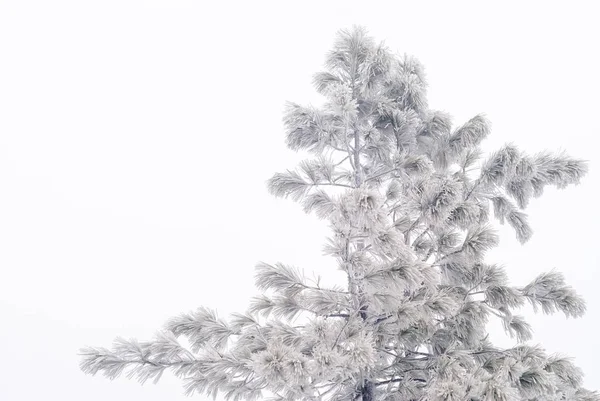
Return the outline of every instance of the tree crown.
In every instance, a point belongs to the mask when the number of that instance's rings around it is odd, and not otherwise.
[[[314,87],[326,99],[320,108],[288,103],[284,117],[287,147],[314,155],[292,170],[275,174],[267,183],[274,196],[288,197],[300,203],[305,211],[328,221],[332,230],[323,251],[334,258],[348,279],[338,287],[322,287],[319,280],[308,280],[300,269],[280,263],[259,263],[256,268],[256,285],[263,294],[253,299],[247,312],[222,319],[206,307],[171,319],[153,342],[117,339],[112,349],[84,348],[81,366],[86,373],[102,372],[112,380],[126,370],[131,378],[158,380],[167,367],[184,380],[187,393],[224,394],[228,400],[255,400],[267,395],[280,400],[589,400],[600,400],[598,394],[581,388],[582,373],[567,357],[546,354],[541,347],[527,344],[533,333],[530,325],[515,312],[526,303],[545,313],[563,312],[566,317],[580,317],[585,311],[585,303],[555,270],[541,275],[525,286],[510,285],[505,269],[486,260],[486,252],[499,244],[493,221],[510,224],[520,242],[525,243],[533,234],[524,211],[531,199],[540,196],[548,184],[559,188],[578,183],[587,170],[586,163],[562,153],[527,154],[509,143],[484,159],[479,145],[490,133],[490,122],[481,114],[454,128],[448,114],[427,108],[425,72],[418,60],[408,56],[398,57],[369,37],[363,28],[341,31],[326,59],[326,71],[314,75]],[[490,343],[485,326],[490,318],[498,319],[517,344],[507,350]]]

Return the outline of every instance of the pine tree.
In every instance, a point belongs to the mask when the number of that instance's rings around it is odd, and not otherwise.
[[[479,144],[490,134],[490,123],[482,114],[453,129],[449,115],[428,108],[423,68],[415,58],[395,55],[369,37],[364,29],[342,30],[326,60],[326,71],[314,75],[315,89],[326,98],[320,109],[288,103],[284,118],[287,147],[315,155],[292,170],[276,174],[267,182],[271,194],[300,202],[305,211],[328,221],[333,231],[323,251],[334,258],[348,280],[338,287],[323,288],[318,279],[308,280],[300,269],[280,263],[258,263],[255,282],[262,295],[253,299],[247,312],[222,319],[206,307],[171,319],[152,342],[117,339],[113,348],[83,348],[81,370],[92,375],[100,372],[112,379],[125,372],[143,382],[150,379],[158,380],[167,367],[184,380],[187,393],[222,394],[230,400],[363,400],[495,401],[524,400],[600,400],[598,393],[582,389],[582,373],[568,357],[547,354],[540,346],[528,344],[533,328],[516,311],[529,302],[535,311],[578,317],[585,312],[584,302],[556,271],[545,273],[523,287],[511,284],[503,267],[485,260],[485,253],[499,244],[493,221],[510,224],[520,242],[525,243],[533,233],[523,209],[549,185],[561,188],[578,183],[586,171],[586,164],[563,153],[526,154],[510,143],[483,159]],[[490,319],[499,319],[516,346],[506,349],[495,346],[488,339],[485,326]]]

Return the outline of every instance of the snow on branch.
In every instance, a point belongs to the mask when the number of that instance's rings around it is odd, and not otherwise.
[[[489,225],[473,226],[467,233],[465,239],[461,248],[461,252],[464,252],[465,254],[475,258],[480,258],[487,251],[497,246],[499,242],[499,237],[495,229],[494,229]]]
[[[288,295],[293,296],[308,287],[304,283],[304,277],[297,268],[279,263],[272,265],[262,262],[256,264],[255,283],[259,290],[265,291],[270,289]]]
[[[199,362],[190,352],[182,347],[173,336],[166,333],[160,333],[155,342],[139,342],[135,340],[126,340],[119,337],[115,339],[112,349],[88,347],[81,349],[79,353],[82,357],[80,367],[85,373],[95,374],[102,372],[104,376],[112,380],[124,373],[130,378],[135,378],[142,384],[151,378],[155,383],[160,379],[165,369],[170,368],[174,369],[176,374],[181,375],[189,373]]]
[[[493,153],[484,163],[481,169],[481,174],[480,178],[482,182],[489,185],[490,184],[502,185],[508,177],[512,176],[521,157],[521,153],[515,145],[511,144],[507,144],[499,150]]]
[[[218,318],[215,312],[205,307],[199,307],[196,311],[182,314],[169,320],[165,326],[165,329],[173,333],[174,337],[185,336],[190,341],[191,347],[193,352],[197,352],[207,344],[218,349],[224,349],[227,345],[230,336],[234,333],[225,320]]]
[[[505,330],[511,338],[515,338],[519,343],[522,343],[531,340],[533,337],[533,329],[531,325],[521,316],[517,315],[508,315],[502,319],[502,323]]]
[[[286,173],[277,173],[267,181],[269,192],[275,196],[280,197],[291,197],[292,199],[297,201],[304,197],[307,192],[311,188],[311,184],[301,177],[301,175],[297,172],[288,170]]]
[[[521,211],[507,198],[501,195],[496,195],[491,198],[495,216],[500,222],[502,225],[506,220],[515,231],[518,242],[524,243],[528,241],[534,233],[528,222],[527,215]]]
[[[286,104],[284,119],[284,125],[286,129],[286,143],[289,148],[294,151],[303,150],[307,150],[319,153],[332,141],[334,133],[334,128],[332,124],[331,116],[324,112],[311,107],[305,107],[290,102]]]
[[[454,133],[450,136],[448,141],[450,152],[456,155],[460,155],[464,151],[479,145],[490,133],[490,122],[481,114],[472,118],[466,123],[454,131]]]
[[[578,184],[583,176],[587,173],[588,168],[586,162],[571,157],[563,153],[554,154],[547,152],[540,153],[532,157],[520,152],[514,145],[509,144],[493,154],[482,166],[481,171],[480,182],[486,185],[494,185],[504,188],[507,194],[515,200],[520,209],[526,208],[531,198],[540,196],[543,192],[545,186],[552,185],[560,189],[572,184]]]
[[[335,202],[330,195],[321,189],[317,189],[317,190],[305,197],[303,201],[303,209],[306,213],[310,213],[314,211],[317,216],[321,219],[326,219],[336,210],[336,206]]]
[[[310,160],[305,160],[300,163],[297,171],[288,170],[284,173],[277,173],[267,181],[267,186],[270,193],[278,197],[291,197],[294,201],[299,201],[306,197],[311,189],[321,186],[328,186],[342,188],[354,188],[347,183],[347,173],[341,170],[334,165],[332,161],[324,157],[320,157]]]
[[[313,77],[313,85],[317,92],[324,95],[328,93],[331,86],[334,85],[338,85],[342,83],[342,78],[335,74],[328,72],[317,72]]]
[[[585,312],[586,308],[584,300],[576,293],[574,289],[566,284],[563,276],[560,272],[551,271],[540,275],[529,284],[521,289],[522,294],[528,299],[535,311],[541,308],[542,312],[546,314],[552,314],[558,311],[563,312],[566,317],[581,317]]]
[[[536,188],[540,188],[538,184],[553,185],[560,189],[572,184],[578,184],[583,176],[587,173],[588,169],[587,163],[582,160],[570,157],[564,153],[553,154],[546,152],[538,154],[534,157],[535,171],[534,178],[537,184]],[[541,189],[538,189],[535,194],[539,196],[541,193]]]
[[[544,366],[544,370],[554,374],[563,382],[568,384],[570,387],[577,388],[583,383],[583,374],[582,370],[574,365],[572,358],[557,354],[550,356]]]

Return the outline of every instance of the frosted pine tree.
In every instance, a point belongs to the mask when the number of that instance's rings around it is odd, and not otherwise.
[[[586,171],[585,163],[561,153],[526,154],[511,143],[483,158],[478,145],[490,134],[490,124],[481,114],[454,128],[448,115],[428,108],[423,67],[413,57],[398,57],[368,37],[362,28],[341,32],[326,59],[326,71],[314,76],[315,88],[326,99],[321,109],[289,103],[284,117],[287,147],[315,155],[293,170],[275,174],[268,182],[270,193],[299,202],[306,211],[330,222],[332,233],[323,251],[334,258],[348,279],[337,287],[324,288],[318,280],[308,280],[301,269],[281,263],[260,263],[256,269],[256,285],[263,294],[252,300],[248,311],[222,319],[206,307],[171,319],[152,342],[117,339],[112,349],[83,348],[81,367],[88,374],[102,373],[112,379],[125,372],[141,381],[157,380],[167,368],[183,379],[187,393],[222,394],[227,400],[426,400],[431,401],[600,400],[599,394],[581,388],[582,372],[567,357],[547,354],[540,346],[529,344],[532,328],[516,311],[526,304],[544,313],[561,312],[568,317],[580,317],[586,309],[583,301],[556,271],[543,274],[530,283],[510,283],[504,268],[485,259],[486,252],[498,244],[494,222],[510,224],[521,243],[533,235],[524,211],[532,197],[539,197],[548,184],[559,188],[578,183]],[[498,318],[516,346],[504,350],[489,342],[485,324]]]

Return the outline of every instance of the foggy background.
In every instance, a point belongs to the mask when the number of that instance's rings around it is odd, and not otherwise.
[[[115,335],[149,340],[168,318],[203,305],[217,309],[220,315],[245,310],[254,290],[253,269],[257,261],[288,263],[328,276],[334,269],[334,260],[320,255],[328,227],[290,200],[275,199],[266,192],[265,182],[273,173],[293,167],[304,156],[285,149],[281,117],[285,100],[317,104],[322,100],[311,87],[312,74],[319,71],[339,29],[361,24],[392,50],[416,56],[427,68],[430,108],[448,111],[458,126],[481,111],[493,122],[492,136],[483,143],[487,151],[513,141],[528,152],[565,149],[570,154],[590,161],[590,173],[579,186],[560,191],[549,189],[527,208],[535,234],[527,245],[519,246],[510,227],[501,229],[501,245],[487,259],[505,265],[514,285],[524,285],[541,272],[557,268],[588,302],[588,315],[578,320],[532,314],[530,307],[523,309],[535,329],[534,343],[542,343],[548,351],[569,354],[586,373],[586,387],[600,390],[600,376],[597,326],[600,308],[598,240],[600,187],[598,96],[600,91],[598,45],[600,33],[594,2],[503,2],[497,5],[482,2],[380,1],[254,1],[212,2],[172,0],[14,1],[0,3],[0,356],[0,400],[185,400],[181,383],[167,373],[158,385],[87,376],[79,371],[77,350],[84,345],[110,346]],[[498,344],[510,345],[498,325],[491,325],[492,337]]]

